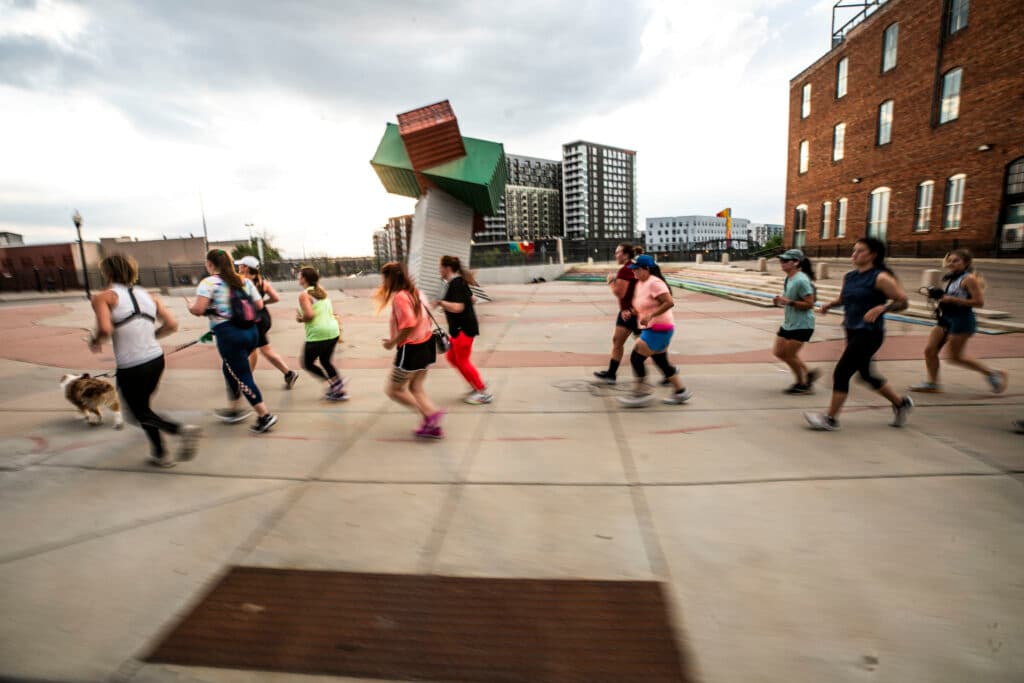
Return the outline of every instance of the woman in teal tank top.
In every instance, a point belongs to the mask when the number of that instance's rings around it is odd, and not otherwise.
[[[327,390],[324,397],[328,400],[343,401],[349,399],[344,389],[344,381],[338,374],[331,360],[340,335],[340,328],[327,292],[319,285],[319,274],[315,268],[305,267],[300,272],[298,280],[302,290],[299,294],[297,320],[305,324],[306,341],[304,346],[303,367],[313,375],[327,382]]]

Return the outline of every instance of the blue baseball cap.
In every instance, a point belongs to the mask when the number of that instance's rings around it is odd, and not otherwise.
[[[654,258],[648,254],[642,254],[635,259],[635,261],[629,267],[632,269],[640,268],[651,269],[655,264]]]

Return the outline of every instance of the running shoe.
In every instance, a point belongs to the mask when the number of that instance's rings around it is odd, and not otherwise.
[[[157,467],[166,468],[173,468],[177,464],[173,456],[165,453],[165,454],[161,456],[151,455],[149,458],[149,463]]]
[[[909,396],[904,396],[899,406],[893,406],[893,418],[889,426],[897,427],[901,427],[905,424],[914,404],[912,400]]]
[[[249,417],[253,411],[247,408],[245,409],[216,409],[214,412],[222,421],[228,424],[234,424],[242,421]]]
[[[269,413],[259,417],[258,418],[255,424],[250,427],[250,431],[257,433],[264,433],[268,431],[276,424],[278,420],[277,416]]]
[[[298,373],[294,371],[290,370],[284,375],[285,387],[287,390],[291,390],[293,388],[299,377]]]
[[[424,438],[441,439],[444,435],[442,428],[438,425],[424,425],[413,432],[416,437]]]
[[[598,379],[595,383],[612,385],[616,384],[616,375],[608,372],[606,369],[601,371],[596,371],[592,374]]]
[[[819,369],[810,369],[807,374],[807,380],[806,385],[809,386],[813,385],[820,377],[821,373]]]
[[[922,393],[942,393],[942,388],[940,384],[928,381],[923,381],[909,387],[910,391]]]
[[[660,386],[672,386],[671,377],[665,377],[660,381]],[[678,366],[675,366],[673,376],[679,373]]]
[[[654,401],[654,394],[647,392],[642,393],[635,393],[631,395],[617,398],[618,400],[624,407],[631,408],[640,408],[648,406]]]
[[[490,404],[494,397],[485,390],[476,391],[464,398],[464,402],[468,404],[475,405]]]
[[[809,413],[804,413],[804,417],[812,429],[824,431],[835,431],[840,429],[838,421],[834,418],[825,414],[819,413]]]
[[[812,388],[810,384],[803,384],[795,383],[783,391],[784,394],[794,395],[807,394],[812,393]]]
[[[432,415],[426,418],[423,423],[423,427],[439,427],[441,421],[448,411],[441,409]]]
[[[668,405],[677,405],[686,403],[692,397],[692,393],[687,389],[685,388],[680,391],[675,391],[668,397],[662,400],[662,403]]]
[[[997,370],[992,370],[987,377],[988,381],[994,393],[1002,393],[1006,390],[1008,382],[1008,377],[1006,372]]]
[[[202,428],[196,425],[187,424],[182,426],[179,431],[181,442],[177,457],[178,460],[184,462],[191,461],[197,453],[199,440],[202,435]]]
[[[342,402],[349,400],[349,397],[346,392],[342,389],[335,390],[329,391],[324,395],[324,399],[329,401]]]

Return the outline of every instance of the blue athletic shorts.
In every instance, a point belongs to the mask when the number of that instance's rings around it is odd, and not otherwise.
[[[976,333],[977,329],[976,317],[973,311],[969,311],[968,314],[953,315],[949,316],[944,315],[938,320],[938,325],[947,329],[949,333],[959,335],[963,334],[972,335]]]
[[[660,353],[667,350],[675,330],[656,331],[649,329],[643,329],[640,334],[640,338],[650,349],[654,353]]]

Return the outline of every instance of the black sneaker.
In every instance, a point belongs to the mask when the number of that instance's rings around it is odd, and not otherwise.
[[[597,383],[600,383],[612,385],[616,384],[616,375],[608,372],[606,369],[602,371],[596,371],[592,374],[600,381]]]
[[[161,455],[152,455],[148,458],[151,465],[162,468],[172,468],[176,466],[176,461],[174,457],[168,453],[165,453]]]
[[[811,393],[812,389],[810,384],[803,384],[795,383],[783,391],[783,393],[791,395],[807,394]]]
[[[277,416],[269,413],[259,417],[254,425],[250,427],[250,431],[257,433],[263,433],[268,431],[275,425],[278,420]]]
[[[252,409],[216,409],[214,414],[224,422],[228,424],[234,424],[243,421],[252,414]]]
[[[299,377],[298,373],[290,370],[284,375],[285,387],[287,390],[291,390],[293,388]]]
[[[810,369],[807,374],[807,385],[809,386],[814,384],[819,378],[821,374],[819,369]]]

